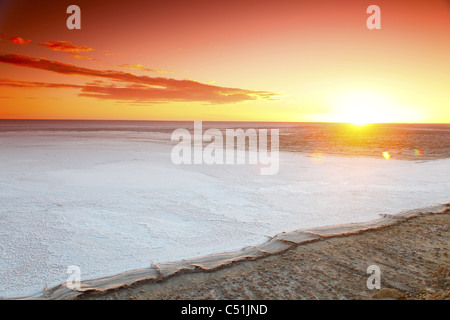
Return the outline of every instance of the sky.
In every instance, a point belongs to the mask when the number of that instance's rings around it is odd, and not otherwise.
[[[94,119],[137,120],[335,122],[367,123],[376,122],[450,123],[450,1],[446,0],[353,0],[303,0],[151,1],[80,0],[70,1],[17,1],[0,0],[0,119]],[[81,29],[68,29],[66,23],[71,14],[66,13],[67,6],[74,4],[81,8]],[[380,8],[381,29],[368,29],[366,22],[371,15],[365,11],[373,3]]]

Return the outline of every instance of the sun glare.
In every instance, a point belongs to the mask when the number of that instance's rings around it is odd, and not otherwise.
[[[371,92],[348,92],[341,95],[334,102],[335,106],[333,111],[336,115],[337,121],[340,122],[350,123],[356,126],[363,126],[372,123],[395,122],[403,122],[401,118],[405,115],[400,112],[400,106],[396,105],[392,100],[383,95]]]
[[[358,126],[364,126],[368,124],[368,122],[360,121],[355,121],[357,122],[352,122],[353,125]]]

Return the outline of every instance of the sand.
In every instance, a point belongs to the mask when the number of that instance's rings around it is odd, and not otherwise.
[[[448,256],[450,239],[450,220],[449,209],[443,213],[410,217],[399,223],[370,230],[342,236],[334,236],[303,244],[293,246],[279,253],[251,261],[239,262],[212,272],[185,270],[164,280],[151,279],[134,284],[100,292],[87,291],[76,299],[287,299],[450,299],[450,260]],[[381,289],[368,289],[366,283],[369,276],[366,272],[369,265],[378,265],[381,270]]]

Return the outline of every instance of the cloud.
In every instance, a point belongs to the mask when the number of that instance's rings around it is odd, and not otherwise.
[[[122,55],[122,53],[115,53],[108,51],[110,50],[105,50],[104,53],[105,56],[109,56]]]
[[[122,68],[125,68],[135,70],[139,70],[148,72],[161,73],[173,73],[173,72],[165,70],[157,70],[145,67],[139,64],[132,65],[128,64],[123,64],[116,67]]]
[[[95,59],[90,57],[82,56],[75,54],[70,56],[73,56],[71,57],[79,60],[83,60],[94,61]]]
[[[140,87],[136,85],[126,86],[127,87],[104,86],[100,87],[96,86],[87,86],[83,87],[80,96],[104,99],[125,100],[139,102],[173,102],[177,101],[181,102],[192,101],[200,101],[219,104],[220,103],[233,103],[251,100],[256,100],[261,97],[259,93],[253,95],[248,92],[237,92],[230,94],[222,94],[219,92],[212,92],[208,90],[189,90],[189,91],[173,89],[161,88]]]
[[[63,84],[46,83],[42,82],[30,82],[17,80],[5,79],[0,79],[0,86],[10,87],[23,88],[81,88],[85,87],[81,85]]]
[[[20,37],[15,36],[8,39],[2,39],[2,40],[11,42],[11,43],[20,45],[24,46],[27,45],[32,41],[29,39],[24,39]],[[6,34],[2,34],[2,36],[6,36]]]
[[[73,58],[81,60],[94,60],[93,58],[82,56],[78,54],[88,52],[94,51],[94,49],[90,47],[78,45],[75,45],[68,41],[49,41],[41,43],[37,45],[45,47],[53,51],[58,52],[64,52],[70,54],[72,58]]]
[[[7,79],[0,79],[0,86],[20,88],[54,88],[77,89],[81,89],[79,96],[103,99],[110,99],[122,101],[145,102],[161,103],[165,102],[184,101],[208,101],[212,103],[233,103],[248,100],[255,100],[255,98],[250,98],[247,92],[228,94],[218,93],[221,97],[211,100],[210,92],[184,92],[177,90],[167,90],[162,88],[150,87],[140,84],[132,84],[120,87],[112,83],[108,83],[101,81],[94,81],[85,85],[63,84],[39,82],[31,82]]]
[[[151,77],[144,75],[141,76],[120,71],[108,70],[97,70],[78,66],[71,64],[63,63],[42,58],[37,58],[14,54],[7,54],[5,55],[0,55],[0,62],[6,63],[18,66],[50,71],[61,74],[101,78],[110,81],[109,83],[104,82],[99,82],[89,83],[83,86],[59,85],[64,87],[81,88],[80,96],[91,97],[101,99],[126,100],[130,101],[147,102],[192,101],[209,103],[213,104],[226,103],[233,103],[258,100],[273,100],[278,94],[265,91],[258,91],[235,88],[222,87],[198,82],[191,80],[179,80],[163,77]],[[57,87],[59,84],[47,84],[42,87]],[[31,87],[33,83],[27,83]]]
[[[70,53],[74,54],[77,53],[94,51],[94,49],[86,46],[74,45],[71,42],[67,41],[48,41],[43,43],[39,43],[40,46],[43,46],[53,51],[57,51]]]

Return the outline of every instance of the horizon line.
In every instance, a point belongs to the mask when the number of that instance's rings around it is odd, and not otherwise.
[[[359,126],[351,122],[323,121],[269,121],[247,120],[202,120],[198,119],[180,120],[167,120],[135,119],[88,119],[84,118],[78,119],[59,119],[49,118],[51,119],[43,118],[0,118],[0,121],[106,121],[114,121],[121,122],[119,121],[140,122],[192,122],[196,121],[209,122],[227,122],[250,123],[290,123],[294,124],[297,123],[320,124],[345,124]],[[450,122],[383,122],[369,122],[361,125],[361,127],[373,125],[388,124],[426,124],[445,125],[449,125]]]

